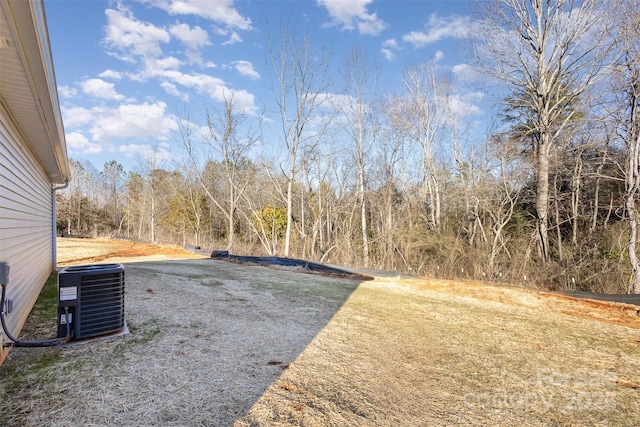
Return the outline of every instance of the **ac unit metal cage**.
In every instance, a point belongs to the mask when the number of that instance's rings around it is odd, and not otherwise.
[[[91,265],[67,267],[59,271],[58,276],[58,337],[66,337],[67,329],[67,317],[65,313],[68,309],[70,320],[70,327],[74,339],[83,339],[121,331],[125,327],[124,312],[125,278],[124,266],[120,264],[102,264],[100,265]]]

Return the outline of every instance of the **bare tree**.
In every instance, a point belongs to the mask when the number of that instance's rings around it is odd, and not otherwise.
[[[383,102],[378,142],[376,145],[374,169],[370,174],[375,180],[373,185],[378,189],[372,197],[377,197],[371,202],[372,210],[376,215],[377,225],[375,233],[378,240],[378,262],[388,268],[396,268],[396,255],[404,258],[406,254],[400,253],[396,237],[400,223],[398,208],[402,204],[404,195],[402,183],[400,177],[405,169],[404,163],[409,156],[404,152],[404,144],[405,140],[400,129],[396,128],[393,114],[396,96]]]
[[[442,184],[439,174],[437,157],[438,143],[441,142],[447,129],[448,112],[441,98],[441,89],[443,85],[443,77],[437,70],[433,63],[424,63],[418,66],[406,68],[403,78],[403,92],[396,100],[391,113],[394,118],[396,128],[400,129],[407,139],[418,146],[421,152],[422,182],[422,198],[429,208],[428,215],[428,222],[430,229],[440,231],[442,212],[441,208]]]
[[[162,175],[159,171],[158,166],[158,158],[154,152],[144,160],[145,182],[144,196],[148,201],[149,235],[150,243],[156,243],[156,228],[158,217],[158,198],[163,196],[160,187],[161,187]]]
[[[193,236],[193,243],[196,247],[201,245],[203,230],[206,223],[207,209],[207,198],[204,190],[197,175],[190,166],[190,159],[181,164],[177,164],[178,170],[183,170],[185,173],[175,172],[176,175],[173,181],[173,197],[170,204],[170,208],[164,219],[166,228],[176,228],[176,223],[179,223],[182,244],[187,246],[188,242],[187,236],[190,232]]]
[[[241,105],[236,102],[233,93],[225,95],[223,106],[220,110],[207,111],[207,133],[204,137],[208,151],[205,155],[210,165],[217,158],[223,172],[223,178],[226,182],[224,194],[217,194],[212,189],[216,176],[205,176],[200,164],[201,158],[196,146],[192,139],[193,125],[186,121],[180,121],[179,125],[183,144],[191,160],[192,168],[211,202],[222,212],[228,223],[227,242],[227,250],[232,253],[235,240],[235,230],[238,204],[243,192],[248,184],[251,174],[244,173],[243,169],[249,165],[246,158],[248,151],[254,146],[258,139],[260,124],[259,117],[253,116]]]
[[[164,168],[165,160],[161,150],[157,146],[144,153],[139,153],[137,160],[136,173],[130,173],[127,179],[126,185],[128,193],[128,215],[134,214],[138,223],[137,238],[147,240],[153,243],[159,241],[158,231],[163,231],[158,226],[158,221],[166,212],[172,194],[171,187],[171,172]]]
[[[277,192],[274,188],[272,178],[264,175],[255,173],[250,188],[240,193],[243,201],[244,209],[239,209],[239,214],[245,219],[245,223],[251,231],[253,236],[256,236],[262,247],[269,256],[277,255],[278,249],[278,227],[275,220],[280,216],[274,207],[278,198]],[[262,165],[265,171],[269,169],[271,165]],[[271,220],[269,225],[267,220]]]
[[[70,158],[71,173],[72,178],[67,188],[64,192],[67,197],[68,207],[67,212],[67,235],[71,235],[73,232],[80,233],[81,229],[81,224],[83,204],[83,200],[86,200],[85,193],[87,190],[88,184],[84,166],[81,162]]]
[[[629,241],[627,247],[632,274],[628,292],[640,293],[640,262],[637,251],[639,229],[640,223],[640,211],[637,205],[640,192],[640,3],[636,1],[622,1],[618,0],[609,4],[610,12],[614,26],[613,40],[616,50],[620,52],[620,56],[614,68],[614,80],[617,105],[614,114],[617,123],[618,133],[626,148],[625,159],[625,187],[624,202],[626,217],[629,224]]]
[[[145,185],[145,181],[142,175],[138,173],[129,172],[125,185],[127,189],[127,204],[125,209],[127,220],[127,237],[130,239],[132,228],[137,239],[141,240],[142,238],[144,220],[146,209],[146,202],[144,189]]]
[[[293,222],[293,196],[295,179],[298,171],[300,157],[313,151],[327,131],[328,121],[323,120],[321,108],[328,98],[328,75],[330,62],[327,51],[323,48],[318,51],[314,48],[311,36],[307,33],[300,39],[287,25],[283,24],[275,41],[271,32],[267,30],[267,60],[271,65],[271,83],[279,113],[283,141],[287,151],[287,159],[282,167],[287,186],[285,191],[287,214],[284,255],[289,257]]]
[[[517,162],[512,162],[514,154],[500,149],[494,154],[497,161],[495,174],[497,175],[494,183],[489,185],[485,181],[485,192],[488,196],[481,199],[481,205],[490,220],[490,245],[488,265],[490,275],[494,273],[495,260],[500,251],[505,251],[509,256],[509,250],[507,246],[508,236],[505,236],[504,229],[511,220],[520,197],[523,181],[523,170],[517,166]]]
[[[59,221],[66,220],[66,234],[91,235],[95,237],[106,228],[107,219],[102,213],[108,197],[104,191],[104,181],[99,171],[88,161],[77,161],[70,158],[70,167],[72,171],[72,178],[67,188],[60,194],[61,207],[57,209]]]
[[[352,146],[357,173],[358,193],[360,212],[363,262],[365,267],[369,267],[369,245],[367,217],[366,178],[367,157],[375,141],[376,135],[375,112],[376,81],[375,68],[367,59],[363,49],[353,49],[345,63],[342,74],[344,87],[342,92],[344,96],[339,98],[338,107],[346,123],[345,129]]]
[[[536,174],[536,198],[537,232],[542,260],[549,260],[548,218],[549,214],[549,160],[552,149],[569,124],[576,118],[577,112],[572,107],[589,86],[595,82],[602,71],[602,63],[607,51],[603,33],[600,3],[596,0],[501,0],[494,2],[483,2],[484,16],[479,25],[479,32],[482,42],[476,50],[477,60],[484,70],[503,82],[510,94],[505,99],[505,103],[519,123],[518,131],[523,138],[530,138],[533,146],[534,167]]]
[[[118,228],[117,232],[118,236],[121,234],[124,217],[121,212],[123,208],[122,203],[123,194],[122,189],[126,176],[123,166],[115,160],[112,160],[105,163],[101,175],[104,180],[107,187],[108,195],[107,213],[111,218],[113,222]]]

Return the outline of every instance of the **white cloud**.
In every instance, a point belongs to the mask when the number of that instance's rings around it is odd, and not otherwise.
[[[432,13],[426,26],[426,31],[413,31],[403,36],[403,40],[411,44],[415,47],[422,47],[428,44],[436,42],[446,38],[463,38],[468,36],[472,26],[472,22],[470,18],[461,16],[454,15],[449,17],[439,17]]]
[[[242,16],[233,6],[233,0],[217,0],[213,1],[191,0],[141,0],[163,10],[172,15],[196,15],[233,28],[244,30],[251,30],[251,20]]]
[[[76,97],[78,93],[77,89],[73,88],[70,87],[65,85],[66,86],[59,86],[58,89],[58,93],[60,97],[67,98],[71,98]]]
[[[433,62],[436,63],[440,61],[444,56],[444,52],[440,51],[442,50],[437,50],[434,55]]]
[[[257,109],[255,105],[255,96],[244,90],[238,90],[230,89],[222,79],[205,74],[186,74],[176,70],[167,70],[158,75],[170,81],[173,84],[195,89],[201,94],[208,96],[217,101],[221,102],[233,95],[234,99],[239,107],[250,113],[256,113]]]
[[[229,38],[225,41],[220,44],[224,46],[228,45],[232,45],[243,41],[242,37],[235,31],[231,31],[225,28],[217,27],[213,29],[214,33],[220,36],[227,37]]]
[[[259,73],[255,71],[253,64],[249,61],[240,60],[233,63],[236,69],[241,75],[246,76],[252,79],[257,80],[261,79]]]
[[[342,25],[343,30],[353,30],[357,28],[360,34],[377,36],[386,28],[387,24],[377,17],[376,13],[369,13],[367,9],[368,4],[373,0],[353,0],[349,1],[341,0],[317,0],[317,4],[326,8],[333,21],[327,24],[330,26]]]
[[[63,109],[64,122],[67,129],[77,132],[79,128],[88,128],[94,142],[101,143],[110,143],[116,140],[122,140],[130,138],[151,138],[155,140],[167,139],[170,133],[177,129],[174,118],[166,113],[167,105],[163,102],[146,102],[141,104],[122,104],[113,108],[101,106],[89,108],[76,107]]]
[[[111,70],[106,70],[104,71],[98,75],[99,77],[107,79],[118,80],[122,79],[123,75],[119,71]]]
[[[182,61],[174,57],[166,57],[162,59],[152,58],[146,58],[144,62],[144,69],[138,77],[142,80],[149,78],[161,76],[164,76],[167,70],[178,70],[182,64]]]
[[[361,19],[358,23],[358,29],[361,35],[369,35],[376,36],[380,34],[387,27],[386,23],[378,18],[376,12]]]
[[[175,84],[168,82],[164,81],[160,85],[165,91],[167,93],[173,96],[175,96],[186,102],[190,101],[189,100],[189,95],[188,93],[184,93],[179,91]]]
[[[484,93],[480,92],[474,92],[464,95],[456,95],[452,96],[450,100],[452,108],[457,117],[462,117],[471,115],[480,114],[481,113],[481,109],[477,104],[481,102],[484,97]]]
[[[115,85],[113,83],[107,82],[101,79],[87,79],[81,83],[82,91],[86,94],[98,98],[113,100],[120,100],[124,99],[124,96],[117,93],[115,89]]]
[[[394,53],[391,49],[385,48],[381,48],[381,52],[385,58],[386,60],[391,61],[395,59],[396,58],[395,51]]]
[[[113,146],[117,142],[129,142],[131,146],[135,146],[143,140],[148,140],[163,143],[168,140],[171,133],[177,130],[176,118],[166,113],[166,104],[162,102],[151,103],[147,102],[140,104],[123,104],[114,108],[104,107],[83,108],[79,107],[62,110],[67,131],[66,140],[71,151],[77,151],[83,154],[96,154],[104,151],[104,147]],[[137,142],[131,144],[132,140]]]
[[[148,144],[129,144],[120,146],[118,151],[125,154],[129,158],[134,158],[138,157],[151,164],[157,165],[161,163],[170,161],[173,157],[169,149],[169,144],[163,143],[154,147]]]
[[[134,56],[159,56],[163,53],[160,44],[169,42],[171,37],[169,33],[165,29],[137,20],[126,7],[120,6],[120,10],[108,9],[105,12],[107,19],[107,25],[105,28],[105,35],[104,42],[107,48],[115,50],[119,52],[110,52],[125,61],[134,62]]]
[[[80,107],[76,107],[68,108],[62,107],[61,109],[63,117],[64,126],[69,129],[87,124],[91,122],[93,118],[93,115],[90,109]]]
[[[401,49],[396,39],[392,38],[384,41],[381,48],[381,52],[388,61],[393,61],[396,57],[395,52]]]
[[[469,64],[463,63],[459,64],[457,64],[452,68],[452,72],[457,75],[461,74],[463,75],[467,73],[472,68]]]
[[[320,98],[323,102],[323,106],[329,109],[336,111],[340,111],[349,110],[354,104],[356,102],[354,98],[350,95],[341,94],[337,93],[323,93],[325,94],[320,94]]]
[[[93,121],[90,130],[94,140],[100,142],[110,142],[117,139],[140,138],[166,139],[169,133],[177,129],[175,121],[165,115],[166,104],[162,102],[137,104],[123,104],[115,108],[96,107],[92,109]]]
[[[96,154],[100,153],[104,150],[101,145],[96,143],[92,143],[82,134],[78,132],[72,132],[65,135],[65,137],[67,146],[69,147],[70,151],[77,153],[84,154]]]
[[[396,39],[394,38],[390,39],[388,39],[383,42],[381,46],[385,47],[398,50],[400,49],[400,47]]]
[[[184,52],[186,58],[188,63],[193,64],[199,64],[201,65],[203,61],[202,56],[200,51],[186,50],[188,51]]]
[[[190,50],[197,50],[206,45],[210,44],[208,33],[198,26],[192,28],[187,24],[182,23],[180,24],[175,24],[169,28],[169,32],[175,37],[184,43]]]
[[[452,71],[458,81],[478,81],[482,80],[482,75],[475,69],[471,65],[464,63],[453,66]]]
[[[231,45],[242,42],[243,40],[237,32],[233,31],[234,32],[231,32],[229,37],[226,41],[222,43],[223,46],[230,45]]]

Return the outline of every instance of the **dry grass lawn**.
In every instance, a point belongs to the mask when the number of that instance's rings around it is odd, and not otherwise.
[[[155,247],[125,246],[130,255],[165,257],[138,263],[119,252],[120,242],[65,240],[58,248],[59,258],[73,264],[74,256],[65,252],[75,245],[84,252],[81,262],[126,262],[127,320],[132,333],[126,337],[52,350],[15,349],[0,370],[0,425],[45,425],[326,426],[516,426],[640,426],[640,317],[637,306],[590,302],[533,291],[465,282],[380,278],[362,283],[283,270],[198,259],[175,248],[161,248],[182,258],[175,260]]]
[[[640,426],[640,320],[635,308],[609,303],[610,307],[518,290],[488,287],[474,284],[415,280],[377,280],[360,285],[336,315],[284,374],[267,391],[238,425],[318,425],[489,426],[589,426]]]

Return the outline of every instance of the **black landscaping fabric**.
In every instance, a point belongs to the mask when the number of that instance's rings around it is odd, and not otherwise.
[[[604,294],[582,291],[566,291],[561,294],[583,299],[588,299],[600,301],[605,301],[622,303],[636,305],[640,306],[640,294]]]
[[[303,260],[290,258],[270,256],[250,256],[232,255],[225,251],[214,251],[210,254],[212,259],[230,261],[240,263],[246,263],[265,266],[285,267],[302,269],[303,271],[307,272],[332,276],[350,278],[360,280],[370,280],[372,277],[319,263]]]

